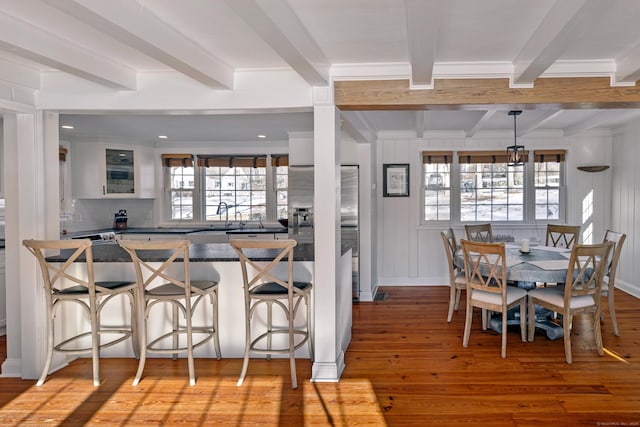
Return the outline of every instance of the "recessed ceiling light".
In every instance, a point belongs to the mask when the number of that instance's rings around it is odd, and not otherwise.
[[[74,129],[74,126],[70,125],[61,125],[61,128],[66,129]]]
[[[158,138],[161,139],[166,139],[169,137],[165,135],[159,135]]]
[[[260,139],[265,139],[266,137],[266,135],[260,134],[256,136]]]

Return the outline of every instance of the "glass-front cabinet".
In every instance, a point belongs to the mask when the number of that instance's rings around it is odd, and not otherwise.
[[[110,195],[119,194],[135,194],[134,150],[106,148],[105,152],[106,156],[105,165],[106,163],[105,186],[104,193]]]
[[[153,149],[145,146],[124,146],[100,143],[82,142],[75,142],[71,148],[73,171],[73,179],[72,183],[74,197],[91,199],[100,198],[154,198],[154,176]]]

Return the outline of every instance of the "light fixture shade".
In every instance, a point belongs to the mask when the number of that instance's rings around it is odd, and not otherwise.
[[[524,145],[513,145],[507,147],[507,152],[508,166],[519,166],[524,164]]]
[[[516,120],[517,116],[523,112],[519,110],[511,110],[508,114],[514,118],[514,144],[507,147],[507,152],[508,166],[519,166],[524,164],[524,160],[525,156],[524,151],[524,146],[517,144]]]

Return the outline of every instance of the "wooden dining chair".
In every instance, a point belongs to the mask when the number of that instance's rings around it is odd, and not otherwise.
[[[602,284],[602,296],[607,297],[609,313],[613,326],[615,335],[620,336],[615,310],[614,297],[616,274],[621,251],[627,235],[609,230],[607,230],[603,239],[603,243],[611,242],[614,245],[609,258],[609,261],[605,269],[605,273]]]
[[[567,364],[572,364],[572,356],[570,336],[573,316],[579,313],[594,313],[593,327],[598,355],[604,355],[600,325],[602,281],[610,252],[614,244],[609,242],[604,244],[584,245],[578,244],[573,247],[565,281],[565,286],[538,288],[529,291],[529,300],[528,304],[529,316],[529,341],[533,341],[535,333],[535,304],[562,314],[565,354]]]
[[[458,310],[462,290],[466,290],[466,278],[463,270],[455,266],[454,262],[455,252],[458,248],[456,238],[453,229],[449,228],[440,232],[445,251],[449,274],[450,294],[447,321],[452,322],[453,312]]]
[[[522,341],[526,341],[526,303],[527,291],[513,286],[507,286],[505,247],[504,243],[486,243],[461,240],[464,258],[464,268],[467,286],[466,291],[466,316],[463,340],[463,346],[468,348],[474,307],[478,307],[489,312],[500,312],[502,316],[502,336],[501,357],[506,358],[507,332],[507,313],[512,307],[520,306],[520,324]],[[484,320],[482,329],[486,328]]]
[[[465,229],[467,240],[479,242],[491,243],[493,240],[492,227],[490,223],[485,224],[465,225]]]
[[[36,385],[41,386],[46,380],[54,352],[74,355],[91,353],[93,372],[93,386],[100,386],[99,358],[101,350],[131,338],[134,353],[137,357],[139,353],[136,323],[136,312],[135,281],[95,281],[91,239],[45,240],[23,240],[23,245],[35,256],[38,262],[44,283],[47,318],[47,354],[44,367]],[[84,329],[74,334],[56,340],[54,320],[60,308],[67,303],[73,303],[75,307],[80,307],[89,323],[89,331]],[[108,326],[101,324],[100,317],[107,304],[115,297],[125,295],[129,300],[131,317],[129,326]],[[71,254],[65,262],[50,262],[45,258],[53,252],[70,251]],[[110,339],[100,339],[111,335]],[[86,337],[90,338],[87,345]]]
[[[545,246],[564,247],[570,249],[579,242],[579,237],[581,226],[562,225],[552,224],[547,224]]]
[[[133,382],[134,386],[138,385],[144,369],[147,354],[171,354],[175,360],[179,353],[186,353],[188,361],[189,385],[195,385],[194,350],[212,340],[217,359],[221,358],[218,330],[218,282],[211,280],[192,280],[190,272],[189,251],[190,242],[186,240],[152,241],[120,240],[119,245],[127,251],[131,257],[137,280],[140,310],[143,317],[140,334],[141,352],[137,372]],[[150,313],[156,306],[159,310],[169,306],[171,315],[170,323],[171,327],[167,332],[161,331],[160,335],[150,340],[148,336]],[[193,314],[204,299],[209,299],[212,309],[210,321],[197,326],[193,326]],[[194,342],[194,335],[200,339]],[[157,261],[146,261],[151,258]]]
[[[228,242],[239,256],[243,279],[245,314],[245,346],[243,366],[237,385],[242,385],[248,369],[249,358],[251,353],[264,354],[269,359],[272,354],[289,354],[292,388],[297,388],[295,357],[296,351],[307,343],[311,360],[313,360],[313,341],[311,299],[312,283],[295,280],[293,274],[293,261],[294,249],[297,244],[296,240],[275,240],[233,239]],[[252,336],[252,321],[259,311],[260,307],[266,307],[265,331],[256,337]],[[302,303],[306,305],[306,314],[305,325],[296,325],[296,317]],[[286,320],[278,325],[274,320],[273,305],[280,308]],[[287,271],[280,274],[276,271],[280,261],[286,262]],[[274,348],[273,341],[284,335],[288,339],[278,342]],[[268,261],[264,261],[264,250],[271,252]],[[253,261],[256,251],[263,261]]]

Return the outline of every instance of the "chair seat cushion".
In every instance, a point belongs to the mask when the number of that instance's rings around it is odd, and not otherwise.
[[[164,296],[180,296],[184,295],[184,289],[181,287],[171,283],[167,283],[147,290],[147,295]],[[190,281],[192,288],[196,288],[202,290],[207,290],[217,286],[217,282],[213,281],[195,280]]]
[[[286,295],[288,290],[275,282],[267,282],[258,286],[251,291],[251,294],[264,295],[272,295],[281,294]],[[304,282],[294,281],[294,286],[301,290],[305,290],[310,289],[312,285],[308,282]]]
[[[529,292],[529,296],[554,305],[560,307],[564,307],[564,290],[556,288],[538,288]],[[592,295],[582,295],[580,296],[575,296],[570,298],[570,307],[568,308],[575,309],[595,305],[595,301]]]
[[[135,282],[125,281],[101,281],[96,283],[96,285],[104,288],[112,290],[116,290],[120,288],[131,286]],[[60,294],[64,294],[68,295],[75,294],[88,294],[88,288],[84,286],[80,285],[76,285],[71,287],[60,290],[55,293]]]
[[[464,287],[466,287],[466,276],[464,272],[457,272],[455,278],[455,284],[457,285],[461,285]]]
[[[498,305],[502,303],[502,297],[500,293],[489,292],[476,289],[473,289],[471,296],[472,300],[493,304],[498,304]],[[508,305],[524,297],[528,294],[526,290],[511,286],[507,286],[506,291],[506,304]]]

